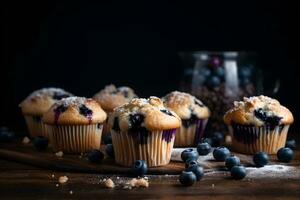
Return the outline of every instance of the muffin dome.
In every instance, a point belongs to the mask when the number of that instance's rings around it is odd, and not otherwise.
[[[256,96],[248,98],[244,97],[243,101],[234,102],[234,107],[225,114],[224,118],[224,122],[228,125],[234,123],[244,125],[250,125],[259,126],[268,125],[275,126],[283,124],[284,125],[293,123],[294,119],[292,114],[287,108],[283,106],[276,100],[266,96],[260,95],[262,96]]]
[[[111,112],[115,108],[129,102],[132,99],[136,97],[137,97],[133,90],[133,89],[124,86],[116,88],[115,85],[111,85],[113,84],[106,86],[104,89],[94,95],[93,99],[97,101],[101,106],[104,110]]]
[[[173,91],[162,98],[164,104],[168,109],[172,110],[182,119],[189,119],[193,117],[197,117],[199,119],[205,119],[209,117],[210,115],[210,110],[199,100],[195,97],[187,93],[175,91]]]
[[[179,117],[174,112],[169,110],[165,108],[160,98],[156,97],[151,97],[147,99],[141,98],[134,98],[128,103],[116,108],[112,114],[109,118],[109,124],[113,130],[118,131],[123,131],[132,130],[136,128],[145,128],[150,131],[163,130],[174,129],[179,127],[181,122]]]
[[[107,118],[106,113],[102,109],[100,105],[94,100],[90,98],[89,99],[82,97],[70,97],[57,101],[43,116],[43,122],[47,124],[54,125],[52,124],[67,125],[77,124],[79,125],[101,123]]]
[[[55,102],[63,98],[64,98],[72,96],[74,95],[62,89],[58,88],[43,88],[32,93],[24,100],[18,105],[21,109],[23,114],[33,115],[42,116],[42,114],[48,110]]]

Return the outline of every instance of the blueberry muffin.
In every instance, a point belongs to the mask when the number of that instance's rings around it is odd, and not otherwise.
[[[43,114],[44,113],[57,101],[63,98],[74,96],[70,93],[65,91],[65,90],[58,88],[43,88],[32,93],[24,100],[18,105],[21,109],[25,119],[29,132],[31,137],[42,136],[46,136],[47,138],[47,132],[45,132],[44,126],[41,119]]]
[[[115,158],[116,163],[125,166],[131,166],[137,160],[145,160],[150,168],[151,167],[159,166],[168,164],[170,160],[174,142],[176,130],[180,125],[180,118],[172,111],[170,111],[164,107],[161,99],[154,97],[150,97],[149,99],[135,98],[128,103],[116,108],[110,116],[109,119],[109,124],[111,128],[112,140],[114,148]]]
[[[55,152],[60,151],[67,153],[82,153],[90,151],[95,149],[99,149],[101,140],[103,124],[107,116],[98,103],[92,99],[88,99],[83,97],[68,97],[56,102],[48,111],[44,114],[42,119],[49,135],[50,142]]]
[[[97,101],[109,116],[113,109],[124,104],[129,102],[129,101],[137,96],[131,88],[123,86],[117,88],[115,85],[111,84],[111,85],[104,86],[106,87],[100,91],[93,96],[93,99]],[[108,134],[110,129],[107,123],[108,122],[104,123],[103,132],[104,135]]]
[[[175,91],[168,94],[162,98],[165,107],[175,112],[181,119],[182,124],[180,128],[178,128],[176,135],[174,146],[176,147],[195,146],[199,143],[201,138],[203,138],[205,129],[208,119],[210,116],[210,110],[198,99],[191,95],[187,93]]]
[[[256,97],[245,98],[239,102],[234,102],[234,107],[225,114],[224,118],[224,122],[228,125],[229,131],[233,139],[232,143],[234,148],[241,153],[252,154],[261,151],[271,154],[276,154],[279,149],[285,146],[285,144],[289,127],[294,121],[292,113],[285,107],[280,104],[277,100],[264,96],[254,96]]]

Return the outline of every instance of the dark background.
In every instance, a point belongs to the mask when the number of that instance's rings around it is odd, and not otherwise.
[[[182,68],[179,64],[178,52],[196,50],[233,50],[256,51],[261,59],[261,67],[270,75],[269,81],[273,81],[279,76],[282,81],[282,86],[278,97],[282,104],[291,109],[297,121],[299,117],[299,100],[295,86],[299,85],[297,69],[300,65],[299,56],[299,8],[296,4],[285,1],[199,1],[195,3],[186,1],[169,3],[161,1],[157,4],[150,1],[127,2],[98,1],[98,3],[70,1],[48,1],[26,2],[10,1],[4,8],[4,30],[3,34],[4,48],[4,63],[1,68],[1,125],[6,125],[20,130],[25,127],[20,111],[16,105],[32,91],[47,86],[54,86],[61,87],[79,96],[91,96],[107,84],[128,85],[134,88],[139,96],[146,97],[150,95],[161,96],[172,90],[177,89],[182,73]]]

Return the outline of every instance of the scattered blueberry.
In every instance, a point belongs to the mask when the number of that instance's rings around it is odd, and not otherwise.
[[[214,132],[211,136],[212,141],[212,145],[213,147],[217,147],[221,145],[222,145],[222,144],[224,141],[224,135],[220,132]]]
[[[279,149],[277,153],[277,157],[280,162],[286,162],[286,163],[291,161],[293,158],[293,150],[287,147]]]
[[[253,160],[254,164],[258,167],[262,167],[266,165],[267,164],[269,159],[268,155],[264,152],[260,152],[256,153],[253,157]]]
[[[214,156],[215,160],[220,161],[225,161],[228,156],[229,158],[230,152],[226,147],[217,147],[213,152],[213,158]]]
[[[195,165],[194,164],[198,165],[198,164],[197,160],[193,159],[187,159],[185,163],[185,168],[187,168],[191,165]]]
[[[0,142],[9,142],[13,141],[13,140],[15,136],[14,132],[10,131],[7,129],[3,129],[2,131],[1,129],[0,136]]]
[[[232,167],[240,165],[240,160],[237,156],[231,155],[230,157],[226,158],[225,163],[225,165],[230,171]]]
[[[295,150],[296,148],[296,142],[293,138],[292,140],[287,140],[285,146],[286,147],[291,148],[289,149]]]
[[[192,164],[194,165],[190,165],[185,171],[189,171],[193,172],[196,176],[196,180],[198,181],[203,177],[204,173],[204,171],[202,167],[198,166],[198,164]]]
[[[147,172],[148,171],[146,162],[143,160],[139,160],[135,161],[135,162],[132,169],[132,173],[136,176],[142,176],[146,174]]]
[[[210,153],[211,151],[211,146],[210,144],[206,142],[201,142],[203,143],[199,143],[197,146],[197,150],[199,155],[206,155]]]
[[[87,156],[88,156],[88,160],[93,163],[100,163],[104,158],[104,154],[99,150],[91,150],[93,151],[89,152]]]
[[[231,168],[230,173],[231,171],[231,175],[234,179],[238,180],[243,179],[246,175],[246,171],[245,167],[241,166],[235,166]]]
[[[112,137],[110,133],[106,135],[105,134],[104,140],[103,138],[104,144],[108,145],[106,144],[112,144]]]
[[[217,76],[212,76],[208,78],[206,82],[206,85],[211,88],[214,88],[220,85],[221,83],[221,81],[219,77]]]
[[[33,143],[35,147],[38,151],[42,151],[47,149],[49,141],[48,138],[41,136],[37,136],[39,137],[35,137]]]
[[[193,172],[189,171],[183,171],[179,177],[179,180],[182,185],[186,186],[190,186],[194,184],[196,182],[197,178],[195,174]]]
[[[181,158],[183,161],[184,162],[185,162],[189,159],[197,160],[198,156],[197,152],[190,148],[191,149],[185,149],[181,154]]]
[[[112,158],[114,158],[114,149],[112,144],[107,144],[106,147],[105,151],[108,156]]]
[[[210,138],[206,138],[202,140],[202,143],[208,143],[211,147],[213,143],[213,140]]]

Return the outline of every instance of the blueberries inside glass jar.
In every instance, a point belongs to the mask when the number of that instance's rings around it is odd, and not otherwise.
[[[170,116],[174,116],[173,115],[170,111],[166,109],[164,109],[160,110],[160,111]]]
[[[79,108],[79,113],[82,115],[88,117],[86,116],[91,116],[93,113],[93,111],[84,105],[81,105]]]
[[[131,124],[131,128],[132,130],[136,129],[139,129],[140,128],[142,123],[143,123],[145,117],[141,114],[131,114],[129,117],[129,119]]]
[[[254,115],[259,119],[265,122],[266,124],[271,126],[271,129],[274,129],[276,125],[277,126],[278,126],[282,117],[274,116],[268,116],[266,112],[267,111],[265,111],[261,108],[254,110]]]

